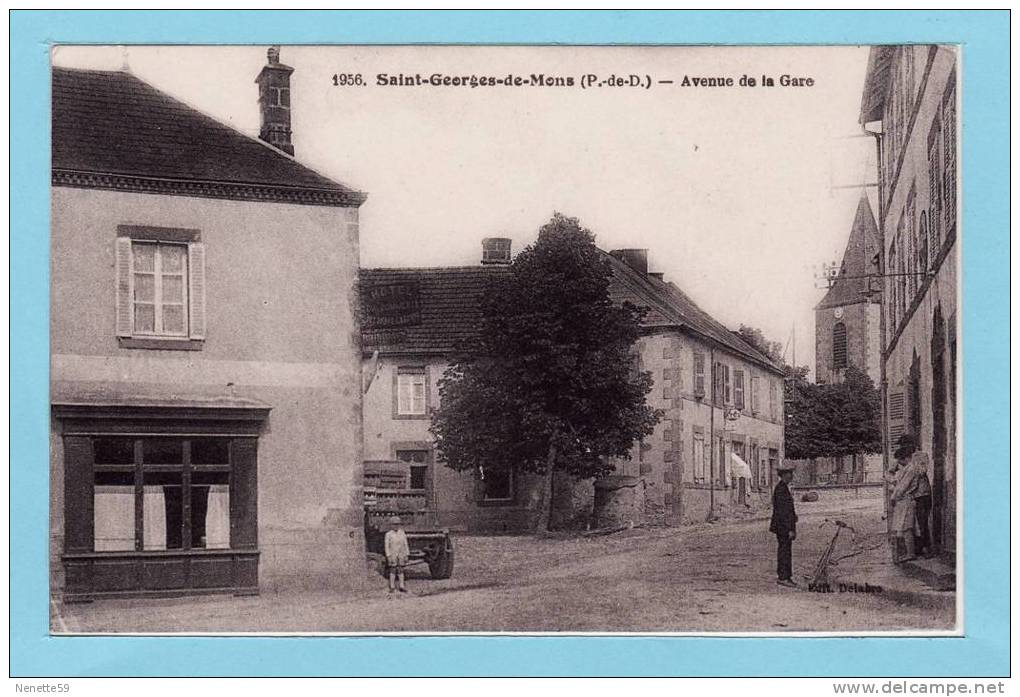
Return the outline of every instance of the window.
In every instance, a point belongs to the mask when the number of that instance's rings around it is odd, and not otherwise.
[[[705,394],[705,357],[703,353],[695,350],[694,355],[694,393],[696,397],[703,397]]]
[[[751,379],[751,407],[754,414],[760,413],[760,378],[754,375]]]
[[[428,488],[429,460],[430,451],[422,449],[417,450],[396,450],[396,459],[409,464],[410,477],[409,484],[409,488],[413,490],[424,491]]]
[[[941,233],[943,202],[940,150],[942,136],[940,119],[937,115],[933,121],[928,137],[929,199],[928,231],[929,239],[930,266],[934,267],[941,245]]]
[[[842,322],[837,322],[833,327],[832,333],[833,369],[837,370],[846,368],[848,363],[847,334],[846,324]]]
[[[228,549],[230,545],[230,440],[222,438],[152,438],[98,437],[93,439],[93,519],[95,552],[213,549]]]
[[[920,287],[922,278],[918,273],[924,270],[920,263],[921,251],[916,214],[916,188],[912,183],[907,199],[906,207],[907,229],[907,235],[910,241],[911,256],[907,261],[909,296],[912,301]]]
[[[943,186],[946,237],[950,238],[955,235],[956,223],[957,182],[956,177],[956,152],[957,148],[956,137],[956,77],[954,72],[949,79],[942,106],[943,140],[943,159],[944,163],[943,178]]]
[[[513,486],[514,480],[513,471],[509,469],[487,468],[480,468],[480,476],[483,487],[483,500],[487,502],[509,502],[513,500]]]
[[[116,334],[123,348],[198,349],[205,337],[205,311],[204,246],[198,242],[198,231],[178,229],[135,226],[119,226],[116,247],[117,296],[116,301]]]
[[[719,405],[723,405],[732,403],[732,387],[729,366],[717,361],[715,375],[715,403]]]
[[[745,408],[744,389],[744,371],[741,369],[734,369],[733,380],[733,399],[735,408],[742,410]]]
[[[703,483],[706,479],[706,457],[704,435],[701,433],[695,432],[693,436],[693,481],[697,483]]]
[[[772,380],[769,380],[769,407],[770,419],[774,422],[777,418],[777,391],[776,382]]]
[[[888,310],[889,332],[894,332],[897,326],[898,315],[897,312],[898,302],[896,293],[898,288],[898,279],[893,275],[896,270],[898,261],[897,254],[897,247],[895,242],[890,246],[888,264],[886,271],[889,275],[887,282],[889,300],[888,305]]]
[[[395,376],[395,418],[425,418],[427,414],[427,370],[423,367],[399,367]]]

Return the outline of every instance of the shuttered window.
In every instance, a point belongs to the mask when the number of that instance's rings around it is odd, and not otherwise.
[[[957,213],[956,209],[957,197],[956,164],[957,145],[956,140],[956,89],[954,72],[950,77],[942,107],[943,137],[943,157],[944,165],[943,180],[945,223],[946,237],[951,237],[955,234]]]
[[[696,351],[694,353],[694,393],[696,397],[703,397],[705,394],[705,357],[703,353]]]
[[[905,432],[906,406],[905,393],[903,388],[890,390],[888,396],[888,436],[890,449],[894,451],[897,439]]]
[[[734,386],[733,391],[733,400],[735,408],[743,410],[745,406],[744,385],[744,371],[741,369],[734,369],[733,382]]]
[[[193,342],[204,340],[206,331],[205,308],[205,248],[201,242],[154,239],[140,239],[136,236],[121,236],[116,239],[116,335],[122,339],[153,340],[163,342],[153,346],[142,347],[175,348],[174,341],[195,349]],[[150,233],[161,229],[144,228],[144,233]],[[131,348],[136,345],[121,344]],[[172,238],[181,235],[167,235]]]
[[[939,252],[941,245],[942,215],[943,207],[940,148],[942,135],[940,118],[936,117],[933,121],[928,138],[929,198],[928,230],[929,266],[933,266]]]
[[[756,376],[751,378],[751,406],[753,414],[757,414],[761,412],[760,404],[760,378]]]

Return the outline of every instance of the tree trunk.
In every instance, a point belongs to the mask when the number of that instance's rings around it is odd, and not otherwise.
[[[553,493],[554,471],[557,451],[555,444],[551,443],[548,450],[546,469],[544,477],[543,497],[542,495],[540,513],[535,526],[535,534],[542,535],[549,532],[549,526],[551,515],[551,511],[553,500]]]

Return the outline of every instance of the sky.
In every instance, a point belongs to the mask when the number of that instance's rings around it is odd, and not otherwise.
[[[292,67],[292,125],[296,159],[324,174],[369,195],[361,210],[361,266],[441,266],[479,263],[482,237],[511,237],[515,253],[536,239],[539,227],[557,211],[580,219],[603,249],[647,248],[650,271],[661,271],[717,319],[733,329],[747,323],[787,346],[787,361],[792,359],[791,335],[796,327],[796,363],[814,365],[814,306],[825,294],[815,277],[822,263],[840,261],[860,195],[868,194],[875,209],[874,143],[857,124],[868,47],[670,47],[282,46],[280,61]],[[167,93],[248,134],[258,135],[259,121],[255,77],[266,62],[266,46],[157,46],[103,47],[60,46],[53,51],[54,65],[117,70],[123,67]],[[494,77],[543,75],[573,77],[571,87],[411,87],[378,85],[379,73]],[[733,78],[734,87],[682,86],[683,78]],[[652,88],[608,87],[610,75],[638,76]],[[334,86],[333,74],[361,74],[362,86]],[[813,86],[780,86],[781,75],[813,79]],[[603,87],[580,88],[583,75],[595,75]],[[762,74],[776,81],[773,87],[760,86]],[[760,85],[740,87],[745,74]]]

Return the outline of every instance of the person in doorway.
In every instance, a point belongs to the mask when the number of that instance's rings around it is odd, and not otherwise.
[[[901,563],[916,558],[914,532],[914,527],[916,520],[915,492],[917,488],[917,471],[912,462],[916,447],[916,442],[912,435],[906,434],[898,440],[894,456],[898,463],[888,480],[892,487],[891,497],[892,512],[890,529],[894,539],[894,562]]]
[[[915,544],[915,552],[931,558],[933,552],[929,521],[932,508],[932,489],[928,473],[929,458],[927,453],[919,450],[914,453],[911,460],[911,466],[915,472],[915,485],[913,493],[917,534]]]
[[[777,536],[777,584],[788,587],[798,587],[792,577],[792,543],[796,536],[796,523],[798,519],[795,510],[793,498],[789,485],[794,475],[794,467],[785,463],[776,468],[780,480],[776,485],[773,493],[772,506],[772,515],[769,530]]]
[[[384,548],[388,570],[389,593],[394,593],[397,589],[402,593],[406,593],[405,578],[405,570],[409,557],[409,546],[406,534],[403,528],[402,521],[399,516],[392,516],[389,521],[391,529],[386,532],[384,538]]]

